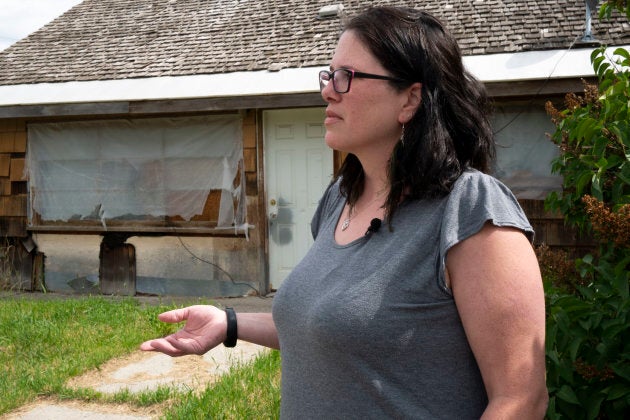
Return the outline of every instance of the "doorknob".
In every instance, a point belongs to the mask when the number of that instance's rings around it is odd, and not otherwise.
[[[268,215],[269,219],[273,219],[277,218],[278,212],[277,204],[277,200],[275,198],[271,198],[269,202],[269,211]]]

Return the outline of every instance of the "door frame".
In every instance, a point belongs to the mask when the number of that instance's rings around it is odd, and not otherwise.
[[[276,109],[277,108],[263,109],[259,110],[257,117],[260,122],[258,132],[260,151],[258,155],[260,172],[258,187],[260,200],[258,203],[258,209],[260,216],[261,231],[264,253],[264,274],[266,290],[273,293],[274,291],[271,279],[270,256],[270,233],[269,224],[268,205],[269,196],[267,188],[267,177],[268,175],[266,166],[267,158],[266,122],[264,116],[265,112],[280,112],[285,111],[290,112],[295,110],[324,109],[324,106],[308,106],[306,107],[299,107]],[[333,174],[337,171],[346,155],[332,149],[332,164]]]

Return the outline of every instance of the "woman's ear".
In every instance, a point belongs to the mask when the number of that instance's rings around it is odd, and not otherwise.
[[[399,121],[401,124],[405,124],[409,122],[412,118],[421,104],[422,84],[418,82],[414,83],[406,89],[406,94],[405,98],[406,100],[403,106],[399,115]]]

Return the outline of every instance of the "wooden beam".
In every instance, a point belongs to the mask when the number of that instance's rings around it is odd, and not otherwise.
[[[243,96],[208,98],[169,100],[147,101],[138,101],[130,103],[129,108],[129,114],[144,114],[188,112],[199,112],[252,109],[294,108],[297,107],[326,106],[319,92],[315,93],[287,94],[252,96]]]
[[[213,112],[230,110],[294,108],[320,106],[326,106],[319,92],[306,92],[308,93],[220,97],[203,98],[127,101],[82,103],[30,105],[0,106],[0,120],[12,118],[38,118],[92,116],[110,116],[114,115],[125,116],[154,115],[164,114]],[[495,99],[527,97],[543,97],[563,95],[569,92],[583,92],[581,79],[576,78],[558,79],[497,82],[487,82],[486,86],[490,96]],[[595,83],[597,79],[589,78],[589,83]]]
[[[122,101],[120,102],[111,102],[81,103],[29,105],[0,106],[0,119],[11,118],[33,118],[46,117],[69,116],[109,115],[116,114],[128,114],[129,106],[128,102]]]
[[[96,226],[52,226],[41,225],[37,226],[30,226],[26,229],[30,232],[67,234],[95,234],[118,233],[127,233],[131,236],[203,236],[222,237],[245,238],[245,232],[241,229],[236,230],[231,228],[214,228],[192,227],[141,227],[143,226],[109,227],[105,228]]]
[[[553,96],[563,96],[570,92],[576,93],[583,92],[584,88],[581,79],[559,79],[537,80],[519,81],[497,82],[492,82],[486,83],[486,88],[490,97],[497,99],[511,98],[536,97],[544,99]],[[596,84],[597,80],[594,78],[584,79],[589,83]]]
[[[100,262],[99,269],[99,282],[101,293],[108,295],[117,295],[132,296],[136,294],[136,259],[135,247],[131,244],[124,243],[114,244],[108,244],[104,238],[100,246],[100,251],[99,258]]]
[[[182,113],[213,112],[231,110],[254,109],[291,108],[297,107],[324,106],[325,104],[319,92],[310,92],[312,93],[224,97],[169,100],[160,100],[105,102],[66,104],[0,106],[0,119],[19,118],[38,118],[119,115],[144,115]]]

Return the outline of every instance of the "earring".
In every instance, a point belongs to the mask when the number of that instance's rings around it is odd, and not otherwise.
[[[400,138],[400,142],[402,147],[404,147],[404,142],[405,126],[403,122]]]

